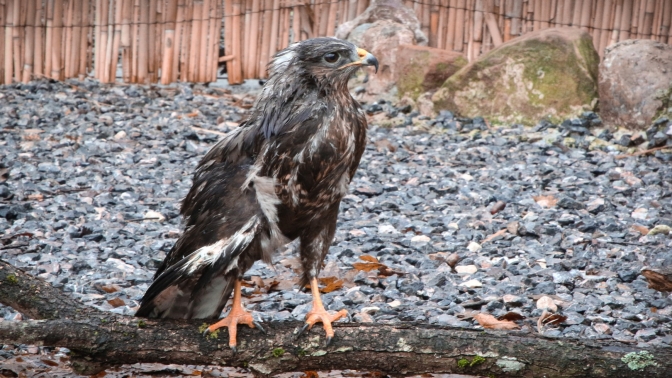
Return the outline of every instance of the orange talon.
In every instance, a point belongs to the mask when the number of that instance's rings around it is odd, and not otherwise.
[[[343,309],[332,315],[324,309],[319,292],[317,279],[313,278],[311,281],[311,290],[313,298],[313,306],[310,312],[306,316],[306,323],[303,329],[311,329],[313,325],[319,321],[323,323],[323,327],[326,333],[327,339],[327,345],[329,344],[334,335],[334,332],[331,323],[348,316],[347,310]]]
[[[211,325],[206,330],[206,334],[214,331],[222,327],[227,327],[229,334],[229,346],[236,352],[237,340],[237,324],[245,324],[254,329],[256,323],[251,314],[242,308],[241,297],[241,281],[237,279],[234,289],[234,295],[232,307],[226,317]]]

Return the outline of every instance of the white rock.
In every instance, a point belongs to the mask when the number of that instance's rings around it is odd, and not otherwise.
[[[394,301],[388,303],[389,306],[393,308],[399,307],[401,304],[402,303],[398,300],[394,300]]]
[[[478,288],[482,287],[482,283],[479,281],[475,279],[473,279],[468,281],[467,281],[460,284],[459,286],[463,286],[471,288]]]
[[[427,243],[431,241],[431,240],[428,236],[424,235],[416,235],[411,238],[411,242],[414,243]]]
[[[378,233],[385,234],[396,234],[397,232],[396,228],[393,226],[389,224],[383,224],[378,226]]]
[[[469,244],[467,247],[468,250],[472,252],[477,252],[481,250],[482,249],[481,245],[473,241],[469,243]]]
[[[455,266],[455,269],[458,274],[473,274],[477,272],[478,268],[474,265],[468,265],[464,266]]]

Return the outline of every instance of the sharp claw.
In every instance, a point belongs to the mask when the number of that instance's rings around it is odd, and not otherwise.
[[[210,332],[209,327],[205,329],[203,333],[203,336],[208,336],[208,335]]]
[[[265,334],[267,333],[266,331],[259,322],[255,321],[253,321],[253,325],[261,331],[261,332]]]
[[[231,348],[231,349],[234,354],[236,354],[238,351],[236,346],[234,345],[229,347]]]
[[[349,312],[347,313],[346,314],[346,318],[347,316],[348,323],[352,323],[353,321],[352,317]]]
[[[310,326],[307,322],[299,331],[297,335],[297,337],[301,336],[309,327]]]
[[[330,336],[326,337],[326,346],[328,347],[331,343],[333,339],[333,337],[328,337]]]

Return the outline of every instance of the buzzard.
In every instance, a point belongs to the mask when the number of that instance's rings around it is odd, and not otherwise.
[[[378,61],[373,55],[349,42],[333,38],[316,38],[296,43],[276,54],[269,66],[269,78],[245,121],[236,129],[230,132],[207,153],[196,168],[191,189],[183,201],[181,211],[185,225],[184,231],[164,260],[142,300],[136,316],[156,318],[215,318],[220,314],[233,290],[232,308],[226,317],[208,327],[206,333],[228,326],[230,347],[235,350],[237,323],[263,329],[241,305],[241,278],[256,260],[262,260],[270,264],[274,250],[293,240],[300,239],[300,259],[303,269],[301,287],[310,283],[314,304],[307,315],[304,330],[322,321],[328,344],[334,335],[331,323],[347,315],[346,309],[332,315],[324,309],[318,289],[317,277],[334,236],[340,201],[347,192],[365,147],[367,122],[360,106],[351,96],[347,87],[348,80],[361,66],[373,66],[378,70]]]

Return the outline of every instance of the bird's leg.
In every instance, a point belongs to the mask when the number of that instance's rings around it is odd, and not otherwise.
[[[327,339],[326,343],[329,344],[334,335],[334,332],[331,323],[340,319],[348,316],[347,310],[343,309],[332,315],[326,311],[323,305],[319,291],[317,278],[313,277],[310,282],[313,299],[313,305],[311,311],[307,314],[304,329],[311,329],[314,324],[319,321],[323,323],[323,327],[326,333]]]
[[[263,328],[256,322],[254,320],[251,314],[244,309],[241,302],[241,280],[237,279],[235,283],[232,308],[226,317],[208,327],[205,332],[206,334],[214,331],[222,327],[227,327],[229,334],[229,346],[236,352],[237,340],[237,324],[245,324],[252,328],[259,327],[263,332]]]

